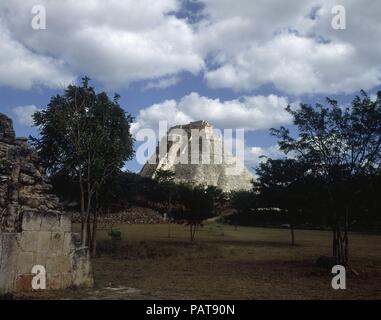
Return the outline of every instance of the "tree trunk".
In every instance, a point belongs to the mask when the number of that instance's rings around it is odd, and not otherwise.
[[[294,246],[295,244],[295,235],[294,224],[296,219],[295,216],[297,214],[296,211],[297,209],[292,208],[287,210],[288,212],[290,228],[291,240],[291,245]]]
[[[86,237],[85,233],[86,233],[86,224],[85,201],[85,196],[83,184],[82,177],[79,178],[80,194],[80,201],[81,219],[81,241],[83,246],[84,244],[84,238]]]
[[[346,266],[348,265],[348,231],[347,222],[345,223],[344,232],[342,232],[340,224],[340,219],[336,219],[336,222],[334,223],[333,232],[333,255],[336,260],[336,264]]]
[[[194,241],[195,237],[196,229],[196,225],[194,224],[190,224],[190,238],[192,242]]]
[[[90,218],[91,204],[92,200],[91,179],[91,174],[90,157],[88,157],[87,166],[87,202],[85,221],[86,225],[83,229],[84,233],[83,234],[82,241],[82,245],[87,247],[90,243],[89,238],[91,235]]]
[[[347,207],[345,219],[344,236],[344,250],[345,264],[348,265],[349,261],[349,241],[348,237],[349,219],[349,208]]]
[[[168,227],[168,238],[171,238],[171,226],[170,217],[169,219],[170,215],[170,214],[172,210],[172,192],[170,189],[169,195],[167,211]]]
[[[192,231],[193,226],[194,225],[190,224],[190,240],[193,241],[193,229]]]
[[[97,237],[96,239],[97,233],[98,215],[98,211],[97,207],[94,211],[93,222],[93,226],[91,244],[91,256],[94,257],[96,256],[97,248]]]
[[[87,230],[87,239],[86,246],[88,246],[90,251],[91,251],[91,243],[92,235],[91,220],[91,216],[89,213],[87,220],[86,226]]]
[[[293,223],[290,224],[291,238],[291,245],[294,246],[295,244],[295,240],[294,227]]]

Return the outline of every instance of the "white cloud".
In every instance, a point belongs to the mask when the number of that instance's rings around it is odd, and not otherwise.
[[[381,67],[380,62],[381,46],[379,40],[381,36],[381,30],[378,13],[381,9],[381,3],[369,0],[361,1],[344,0],[339,3],[345,6],[347,14],[347,30],[334,30],[331,26],[332,17],[331,8],[338,3],[334,0],[320,0],[306,1],[292,0],[288,1],[278,0],[267,1],[261,0],[241,0],[233,6],[229,0],[205,0],[206,12],[209,18],[201,27],[200,44],[204,52],[213,52],[205,74],[206,81],[212,88],[231,88],[237,91],[251,90],[272,82],[278,89],[290,94],[319,93],[348,93],[362,89],[369,89],[381,83]]]
[[[25,106],[18,106],[13,109],[13,113],[14,113],[16,117],[16,121],[21,124],[27,126],[31,126],[33,125],[33,121],[32,116],[35,112],[39,110],[36,106],[32,105],[27,105]]]
[[[234,60],[219,68],[206,73],[206,78],[211,87],[228,87],[237,90],[249,90],[267,83],[272,83],[278,88],[286,92],[294,94],[313,93],[326,93],[353,92],[363,87],[370,88],[378,84],[380,75],[378,69],[363,70],[361,65],[350,65],[356,59],[355,48],[348,44],[318,43],[313,39],[301,37],[294,34],[287,33],[278,35],[270,42],[262,46],[253,46],[248,50],[238,53]]]
[[[2,28],[1,19],[0,20],[0,86],[8,86],[21,89],[29,89],[34,85],[44,85],[48,87],[59,87],[72,82],[74,78],[65,70],[63,61],[36,54],[17,41],[11,39],[10,33]]]
[[[165,89],[175,85],[180,82],[180,77],[176,76],[172,76],[172,77],[160,79],[156,81],[150,81],[143,89],[143,90],[158,89]]]
[[[135,132],[141,128],[152,128],[157,129],[160,120],[168,120],[168,126],[187,123],[191,121],[204,120],[211,122],[217,128],[222,129],[229,128],[234,129],[243,128],[249,130],[267,129],[271,127],[291,123],[291,116],[284,110],[288,103],[287,97],[279,97],[275,95],[264,96],[260,95],[254,96],[249,96],[239,99],[224,101],[201,96],[194,92],[184,97],[179,101],[169,100],[151,106],[140,111],[133,128]]]
[[[347,13],[347,30],[335,30],[331,27],[332,7],[337,4],[335,0],[313,0],[309,1],[291,0],[221,0],[199,0],[205,4],[200,22],[192,24],[189,19],[181,19],[172,14],[179,10],[184,2],[179,0],[106,0],[72,0],[60,1],[40,0],[39,4],[46,6],[47,16],[47,30],[37,31],[30,27],[32,5],[36,4],[35,0],[5,0],[0,3],[0,84],[25,89],[37,84],[52,87],[60,87],[77,76],[86,74],[109,87],[126,86],[135,81],[149,81],[148,87],[158,89],[177,84],[176,79],[183,71],[195,74],[203,73],[207,84],[213,88],[227,88],[242,92],[248,92],[266,84],[272,84],[286,94],[350,93],[361,88],[369,89],[381,83],[381,45],[380,2],[371,0],[358,1],[342,0]]]
[[[203,59],[194,49],[195,36],[193,30],[185,20],[179,19],[169,13],[179,9],[181,3],[176,0],[137,1],[131,0],[87,0],[79,1],[75,0],[57,1],[41,0],[38,4],[45,5],[47,14],[47,30],[33,30],[30,25],[32,17],[31,8],[35,4],[35,0],[13,0],[0,2],[0,21],[4,21],[0,27],[0,31],[10,30],[11,40],[16,46],[24,48],[25,54],[30,56],[28,65],[36,65],[40,60],[53,65],[61,60],[65,62],[65,71],[77,75],[86,74],[110,87],[126,86],[132,82],[149,79],[158,79],[185,71],[195,74],[201,71],[204,65]],[[26,76],[31,78],[32,83],[46,84],[49,78],[58,78],[48,74],[44,76],[45,81],[39,81],[40,72],[38,67],[26,70]],[[20,87],[15,81],[8,81],[4,78],[2,84]],[[7,53],[2,56],[3,62],[11,58],[12,53]],[[16,72],[14,78],[22,78]],[[54,61],[48,57],[57,57]],[[21,61],[25,60],[22,56]]]
[[[280,150],[278,145],[274,145],[272,146],[266,147],[262,147],[254,146],[250,147],[248,146],[245,150],[245,160],[249,165],[258,166],[261,162],[266,161],[266,158],[270,158],[275,159],[282,157],[285,154]]]

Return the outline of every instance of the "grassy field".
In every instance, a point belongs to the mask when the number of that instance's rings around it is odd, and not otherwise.
[[[347,290],[334,291],[331,287],[332,276],[328,270],[318,268],[315,263],[318,256],[330,254],[331,232],[296,230],[296,246],[290,246],[290,230],[241,227],[236,230],[230,226],[208,223],[196,233],[196,243],[190,243],[188,229],[179,225],[171,225],[171,237],[168,238],[168,225],[124,225],[116,226],[122,233],[122,240],[117,247],[112,246],[106,230],[99,231],[99,248],[102,254],[93,260],[93,265],[95,280],[95,289],[87,290],[70,290],[34,296],[39,297],[115,299],[313,299],[381,299],[381,235],[375,235],[355,233],[350,235],[350,248],[351,268],[356,270],[357,276],[350,271],[347,276]]]

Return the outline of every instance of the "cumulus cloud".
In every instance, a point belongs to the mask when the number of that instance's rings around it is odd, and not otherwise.
[[[16,121],[21,124],[27,126],[31,126],[33,125],[33,121],[32,116],[35,112],[39,110],[35,105],[27,105],[25,106],[18,106],[13,109],[13,112],[16,118]]]
[[[12,39],[9,32],[3,28],[0,19],[0,86],[7,86],[22,89],[29,89],[34,85],[43,85],[47,87],[58,87],[72,82],[74,78],[70,73],[65,70],[64,62],[61,60],[36,54],[20,43]]]
[[[291,116],[284,110],[288,103],[287,97],[279,97],[275,95],[264,96],[260,95],[254,96],[248,96],[238,99],[223,101],[202,96],[194,92],[177,101],[173,100],[167,100],[161,103],[155,104],[147,108],[140,110],[139,114],[133,128],[135,132],[139,129],[144,128],[150,128],[157,129],[160,120],[164,120],[168,121],[168,126],[187,123],[191,121],[204,120],[208,121],[213,124],[216,128],[223,129],[227,128],[232,129],[242,128],[248,130],[252,130],[267,129],[271,127],[291,123]]]
[[[205,8],[209,21],[201,26],[200,45],[204,51],[214,53],[205,73],[205,79],[212,88],[231,88],[237,91],[251,90],[270,83],[286,93],[298,95],[308,93],[349,93],[361,88],[369,89],[381,83],[381,69],[379,57],[381,53],[380,37],[381,31],[378,14],[381,8],[381,4],[370,0],[358,2],[349,0],[344,0],[340,3],[346,8],[347,18],[347,30],[335,30],[331,27],[332,15],[331,10],[337,3],[333,0],[300,1],[296,0],[286,1],[240,0],[238,5],[232,6],[229,0],[207,0]]]
[[[358,1],[348,0],[340,1],[347,11],[347,30],[335,30],[330,26],[333,16],[331,10],[337,4],[335,0],[313,0],[309,1],[291,0],[236,0],[199,0],[201,11],[196,20],[190,18],[195,14],[186,11],[185,1],[177,0],[123,0],[73,0],[59,1],[41,0],[38,4],[45,5],[47,14],[47,30],[37,31],[31,28],[31,7],[36,4],[35,0],[0,1],[0,84],[27,89],[35,84],[53,87],[72,81],[73,77],[86,74],[109,87],[127,86],[135,81],[148,81],[148,88],[160,89],[176,84],[177,77],[183,72],[203,74],[206,82],[211,88],[229,88],[241,93],[250,91],[270,83],[285,94],[350,93],[361,88],[369,89],[381,83],[380,57],[381,53],[380,2],[371,0]]]
[[[203,59],[194,49],[195,36],[193,30],[185,21],[170,13],[179,9],[181,3],[176,0],[158,0],[153,2],[149,0],[136,1],[130,0],[123,1],[115,0],[78,0],[56,1],[42,0],[38,3],[46,7],[47,19],[47,30],[32,30],[30,23],[32,18],[31,9],[35,4],[35,0],[14,0],[0,2],[0,20],[4,22],[0,27],[0,33],[8,29],[15,47],[24,48],[25,54],[29,59],[20,58],[29,65],[36,66],[25,72],[33,83],[48,82],[50,78],[57,78],[52,72],[43,76],[38,65],[55,66],[61,60],[65,62],[65,71],[78,75],[85,74],[104,83],[108,87],[126,86],[131,82],[149,79],[158,79],[185,71],[196,74],[201,71],[204,65]],[[20,87],[15,81],[7,81],[5,77],[2,84]],[[12,57],[10,52],[2,55],[1,59],[5,61]],[[15,72],[13,78],[18,78],[19,74]],[[46,78],[45,82],[38,80]]]
[[[356,60],[355,48],[348,44],[342,43],[318,43],[310,38],[306,38],[293,34],[288,33],[279,35],[264,46],[253,46],[249,49],[240,53],[230,62],[219,68],[206,73],[206,79],[212,87],[228,87],[237,90],[249,90],[267,83],[272,83],[279,89],[292,94],[315,93],[329,93],[352,92],[364,87],[371,88],[379,83],[380,72],[375,68],[363,71],[363,66],[359,65],[352,66],[351,63]],[[250,60],[257,63],[250,64]]]

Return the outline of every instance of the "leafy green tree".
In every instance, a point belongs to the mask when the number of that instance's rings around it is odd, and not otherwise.
[[[245,217],[250,217],[253,212],[257,207],[257,195],[251,190],[239,190],[230,192],[229,197],[229,206],[236,211],[223,219],[229,224],[233,224],[236,230],[238,230],[238,225],[244,223]]]
[[[266,161],[261,163],[257,169],[258,178],[254,183],[255,192],[259,193],[262,205],[266,207],[275,207],[280,209],[287,214],[291,233],[291,244],[295,245],[295,238],[294,227],[299,215],[302,205],[305,200],[305,194],[309,173],[308,168],[303,162],[292,159],[279,159],[275,160],[271,159],[267,159]]]
[[[91,212],[94,216],[93,221],[97,220],[97,206],[96,202],[99,192],[108,178],[117,173],[127,160],[131,159],[134,153],[133,148],[133,139],[130,132],[132,117],[122,109],[119,103],[119,95],[115,95],[114,99],[110,99],[105,92],[96,93],[95,89],[89,85],[89,78],[83,78],[81,86],[69,85],[62,95],[57,95],[52,98],[46,109],[34,114],[34,123],[40,130],[40,138],[31,138],[32,142],[51,176],[62,175],[77,183],[79,188],[80,209],[82,217],[82,225],[81,232],[83,245],[90,245],[95,242],[95,227],[91,238]]]
[[[307,104],[301,104],[299,108],[293,111],[289,105],[286,110],[293,116],[298,135],[293,137],[289,129],[282,127],[278,129],[272,129],[272,134],[278,137],[280,149],[287,154],[292,154],[297,160],[307,164],[311,172],[325,190],[325,200],[331,214],[331,220],[333,232],[333,255],[336,259],[337,263],[346,265],[348,261],[348,217],[350,213],[351,201],[359,190],[356,183],[360,178],[373,177],[380,173],[381,165],[381,91],[373,101],[365,92],[361,90],[361,95],[356,97],[348,108],[339,106],[337,101],[327,98],[328,107],[317,103],[315,107]]]
[[[173,217],[177,220],[186,222],[190,229],[190,240],[194,241],[196,232],[199,226],[201,226],[204,221],[217,215],[216,204],[219,202],[222,192],[216,188],[211,186],[207,187],[201,185],[193,187],[186,184],[180,184],[176,186],[176,203],[177,205],[173,213]]]

